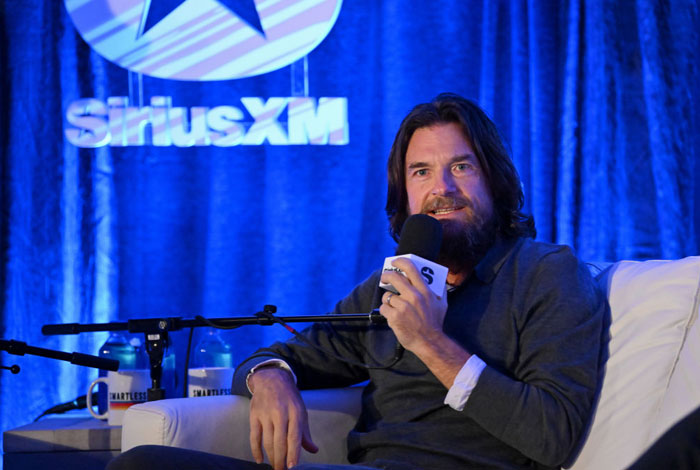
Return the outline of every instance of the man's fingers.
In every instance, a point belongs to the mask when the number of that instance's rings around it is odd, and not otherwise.
[[[391,292],[385,292],[382,296],[382,304],[380,307],[380,313],[382,308],[383,307],[387,307],[393,309],[399,309],[402,303],[406,302],[401,295],[398,295]]]
[[[251,400],[251,432],[250,437],[252,453],[257,462],[262,462],[263,458],[262,448],[274,470],[283,470],[289,466],[297,465],[301,453],[302,435],[306,426],[306,408],[292,379],[291,375],[287,371],[270,368],[264,368],[255,372],[250,382],[254,384],[254,394]]]
[[[393,266],[403,272],[401,273],[390,271],[384,272],[381,277],[382,282],[390,284],[396,289],[401,296],[409,300],[414,298],[423,297],[429,298],[432,292],[425,282],[415,266],[409,259],[399,258],[392,262]]]
[[[250,424],[250,445],[253,457],[256,463],[260,464],[264,460],[263,456],[262,447],[262,427],[260,422],[256,419],[251,419]]]
[[[399,295],[408,295],[415,290],[409,279],[402,274],[395,272],[384,272],[381,277],[382,282],[390,284],[398,291]]]
[[[422,294],[425,295],[431,292],[423,277],[420,273],[415,265],[409,259],[403,258],[397,258],[392,263],[393,266],[404,272],[411,286],[417,290]]]
[[[274,447],[274,430],[271,422],[268,426],[263,426],[263,445],[269,461],[274,467],[274,460],[275,456]]]
[[[312,453],[318,452],[318,447],[312,441],[308,424],[308,418],[305,410],[299,410],[301,415],[290,414],[288,433],[288,447],[287,466],[290,468],[296,466],[299,462],[302,448]],[[297,419],[297,416],[303,416],[303,419]]]
[[[287,439],[287,467],[290,468],[296,466],[299,460],[301,449],[301,432],[299,428],[299,424],[290,418]]]
[[[317,453],[319,449],[317,445],[313,441],[311,437],[308,421],[305,425],[304,431],[302,437],[302,441],[301,443],[303,448],[307,451],[311,453]]]
[[[286,468],[287,448],[287,434],[288,422],[281,422],[274,426],[274,456],[268,455],[273,466],[274,470],[283,470]]]

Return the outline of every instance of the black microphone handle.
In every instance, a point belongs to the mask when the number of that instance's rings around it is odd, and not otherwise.
[[[72,353],[31,346],[24,342],[13,340],[0,340],[0,350],[4,350],[11,354],[23,356],[27,354],[66,361],[78,365],[113,371],[119,370],[119,361],[111,359],[74,352]]]
[[[119,369],[120,361],[101,357],[74,352],[72,353],[70,362],[73,364],[106,370],[111,371],[118,371]]]
[[[82,409],[86,408],[87,404],[87,395],[83,395],[71,401],[54,406],[50,408],[43,412],[43,415],[50,414],[58,414],[77,409]],[[96,398],[93,393],[93,400]]]
[[[66,324],[56,324],[44,325],[41,330],[44,335],[58,335],[75,334],[79,332],[77,328],[79,324],[75,323],[68,323]]]
[[[34,420],[36,422],[41,418],[47,415],[54,414],[61,414],[70,411],[78,409],[83,409],[87,407],[87,395],[82,395],[71,401],[54,406],[46,410]],[[97,401],[97,392],[91,392],[93,404]]]

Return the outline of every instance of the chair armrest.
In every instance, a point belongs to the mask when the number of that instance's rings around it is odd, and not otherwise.
[[[237,396],[204,397],[169,399],[135,405],[127,410],[124,417],[122,433],[122,451],[141,445],[149,444],[171,446],[208,452],[252,461],[249,440],[249,398]],[[311,435],[320,450],[316,455],[303,451],[301,462],[347,463],[347,434],[354,426],[360,411],[362,387],[302,391],[302,397],[308,410]]]

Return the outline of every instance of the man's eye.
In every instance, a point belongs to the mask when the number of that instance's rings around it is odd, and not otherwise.
[[[454,166],[454,170],[457,172],[464,172],[468,171],[472,169],[472,167],[470,164],[466,163],[462,163]]]
[[[425,169],[419,169],[414,172],[415,177],[416,176],[426,176],[427,174],[427,170]]]

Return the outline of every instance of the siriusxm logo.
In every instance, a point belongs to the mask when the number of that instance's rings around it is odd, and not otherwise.
[[[338,16],[343,0],[82,0],[64,0],[66,8],[77,30],[90,47],[106,59],[135,73],[167,79],[201,81],[234,79],[264,74],[284,67],[307,55],[328,35]]]
[[[287,66],[308,54],[328,35],[338,16],[343,0],[64,0],[67,11],[80,34],[90,47],[106,59],[135,73],[166,79],[196,81],[228,80],[264,74]],[[173,107],[171,97],[153,96],[149,106],[134,107],[126,97],[109,97],[106,103],[91,97],[74,101],[66,111],[66,138],[76,146],[90,148],[105,146],[178,146],[291,145],[348,145],[347,99],[339,97],[241,98],[242,106]]]
[[[66,113],[67,121],[74,126],[66,129],[65,134],[68,140],[77,147],[94,148],[109,145],[114,147],[151,145],[187,147],[212,145],[222,147],[241,145],[261,145],[265,143],[273,145],[348,145],[347,110],[347,100],[343,98],[322,98],[318,100],[306,97],[274,97],[267,99],[252,97],[241,98],[242,108],[236,106],[196,107],[173,107],[171,97],[156,96],[151,98],[150,107],[131,107],[127,97],[109,97],[106,103],[93,98],[77,100],[70,105]],[[285,112],[287,117],[285,126],[277,119]]]

